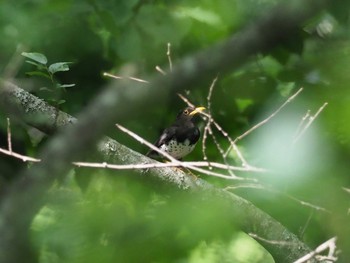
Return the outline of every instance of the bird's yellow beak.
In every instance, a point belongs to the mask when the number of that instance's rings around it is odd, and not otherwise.
[[[204,109],[205,111],[205,107],[196,107],[198,108],[194,108],[196,109],[192,111],[189,115],[190,116],[192,116],[203,111]]]

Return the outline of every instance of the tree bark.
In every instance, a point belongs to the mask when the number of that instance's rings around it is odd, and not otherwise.
[[[152,75],[149,86],[139,89],[135,84],[122,80],[105,90],[89,104],[87,108],[77,117],[79,121],[75,121],[72,117],[47,106],[43,101],[37,101],[33,96],[22,92],[21,97],[25,96],[38,104],[26,104],[26,100],[16,97],[14,108],[21,106],[25,114],[34,112],[40,109],[41,114],[48,115],[50,121],[43,124],[42,130],[50,133],[51,125],[53,129],[68,123],[75,123],[62,128],[50,140],[40,153],[41,162],[22,172],[20,179],[11,186],[1,202],[0,211],[0,261],[9,263],[22,262],[24,258],[29,262],[36,262],[37,259],[28,239],[28,232],[32,219],[45,202],[45,195],[54,180],[63,177],[71,166],[71,162],[80,159],[82,153],[93,147],[96,141],[100,139],[104,131],[116,122],[122,122],[126,119],[146,114],[151,107],[167,97],[170,93],[185,87],[189,87],[199,81],[204,81],[219,73],[224,73],[233,70],[259,52],[269,52],[295,33],[305,21],[317,13],[324,5],[325,1],[315,0],[308,1],[295,1],[291,4],[278,6],[264,17],[224,42],[184,59],[178,64],[166,76]],[[274,245],[259,241],[267,248],[277,262],[292,262],[311,250],[308,247],[277,222],[247,201],[232,194],[213,188],[202,180],[195,181],[183,173],[169,168],[162,169],[152,169],[152,174],[156,177],[182,188],[195,188],[206,194],[212,194],[229,201],[230,208],[235,210],[244,231],[252,232],[267,240],[288,241],[292,246]],[[151,160],[108,138],[106,143],[102,143],[101,149],[113,154],[114,158],[118,161],[135,163],[150,162]],[[0,88],[0,96],[13,96],[16,92],[11,93],[11,89],[19,90],[10,84],[3,82]],[[40,128],[38,123],[33,126]],[[8,103],[4,108],[8,110]]]

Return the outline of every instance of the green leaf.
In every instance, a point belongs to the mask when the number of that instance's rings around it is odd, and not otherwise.
[[[24,61],[27,63],[35,66],[39,69],[40,69],[40,70],[45,68],[43,65],[34,61],[28,60]]]
[[[28,76],[39,76],[44,77],[50,79],[52,78],[46,73],[39,71],[32,71],[30,72],[29,72],[24,73]]]
[[[60,100],[55,104],[60,105],[66,102],[66,100]]]
[[[189,17],[200,22],[213,26],[221,26],[223,22],[218,14],[210,10],[207,10],[200,7],[182,7],[182,8],[178,10],[177,15],[187,17]]]
[[[58,88],[68,88],[73,87],[77,84],[60,84],[59,83]]]
[[[250,106],[254,104],[253,100],[249,99],[242,99],[238,98],[236,99],[235,100],[236,104],[238,108],[241,113],[245,110]]]
[[[48,69],[50,73],[55,74],[57,72],[69,71],[69,64],[73,63],[71,62],[57,62],[59,63],[54,63],[50,65]]]
[[[47,63],[47,59],[45,55],[40,53],[32,52],[33,53],[22,52],[21,55],[30,59],[34,60],[36,62],[40,63],[42,65],[46,65]]]
[[[280,92],[281,96],[286,97],[290,96],[292,91],[295,89],[295,82],[282,82],[278,84],[277,89]]]

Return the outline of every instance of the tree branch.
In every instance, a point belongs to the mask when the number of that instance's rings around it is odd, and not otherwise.
[[[306,20],[319,11],[324,5],[325,1],[315,0],[308,1],[294,1],[290,4],[278,6],[267,15],[231,38],[211,48],[184,59],[178,64],[174,65],[172,72],[168,72],[166,76],[153,75],[147,88],[138,86],[125,80],[121,80],[105,90],[91,102],[85,110],[78,117],[79,121],[60,130],[46,145],[40,153],[39,158],[43,161],[22,172],[20,179],[13,184],[2,201],[0,209],[1,216],[0,225],[0,262],[14,263],[21,262],[24,254],[28,262],[35,262],[36,258],[31,248],[28,235],[29,227],[34,216],[45,202],[45,193],[54,180],[59,179],[65,175],[69,168],[71,162],[81,158],[82,153],[86,152],[98,140],[105,130],[116,122],[121,123],[126,119],[137,117],[147,114],[150,109],[169,96],[170,92],[175,92],[185,87],[189,87],[199,81],[205,81],[218,72],[223,73],[236,68],[258,52],[268,52],[290,37]],[[212,194],[229,201],[228,206],[235,211],[244,231],[257,234],[267,240],[277,240],[293,242],[293,246],[278,246],[262,243],[270,252],[277,262],[290,262],[311,251],[305,244],[301,242],[281,225],[249,202],[227,192],[215,189],[203,181],[191,179],[181,172],[172,172],[171,176],[163,171],[173,171],[169,168],[161,168],[160,178],[184,188],[197,188],[208,194]],[[149,162],[148,158],[108,139],[103,148],[107,153],[116,152],[113,157],[122,161],[126,159],[132,163]],[[53,111],[54,120],[51,124],[57,127],[61,120],[61,114]],[[0,94],[9,85],[1,83]],[[37,108],[42,108],[43,102],[38,102]],[[44,127],[48,128],[49,124],[45,122]],[[42,114],[48,114],[42,110]]]

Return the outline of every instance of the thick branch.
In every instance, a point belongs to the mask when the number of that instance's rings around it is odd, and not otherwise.
[[[0,240],[0,262],[20,262],[23,254],[30,254],[29,243],[26,236],[32,219],[45,201],[45,193],[54,180],[63,176],[69,168],[72,161],[78,160],[82,153],[87,151],[100,137],[106,129],[117,122],[122,123],[125,119],[147,114],[147,110],[165,99],[169,93],[192,85],[205,77],[213,78],[211,74],[232,70],[241,64],[254,54],[271,50],[296,31],[302,23],[316,13],[322,6],[323,1],[317,0],[295,1],[290,5],[276,8],[267,16],[225,42],[187,58],[173,67],[173,71],[165,76],[153,76],[148,86],[140,88],[133,83],[122,80],[113,86],[107,89],[92,101],[86,109],[78,116],[79,122],[64,129],[57,133],[42,150],[39,157],[43,161],[23,172],[21,179],[14,184],[1,203]],[[231,208],[237,211],[238,218],[242,219],[244,230],[251,231],[268,240],[293,240],[295,236],[290,233],[286,238],[285,229],[275,221],[271,220],[263,221],[261,215],[267,216],[245,200],[227,193],[215,190],[214,193],[233,200]],[[295,238],[296,250],[285,249],[281,246],[279,251],[270,250],[277,262],[285,262],[285,258],[295,259],[310,251],[306,246]],[[149,161],[146,157],[132,152],[110,141],[110,145],[117,145],[118,155],[123,153],[123,160],[127,156],[139,162]],[[193,182],[184,175],[178,175],[185,180],[189,187],[196,185],[201,189],[211,188],[200,180]]]
[[[248,233],[254,233],[261,244],[266,247],[276,260],[281,261],[290,258],[290,262],[295,259],[311,251],[305,244],[298,240],[296,236],[289,231],[275,220],[249,202],[233,194],[223,190],[216,189],[212,186],[201,179],[193,180],[193,177],[185,175],[181,170],[176,170],[169,168],[151,169],[150,174],[154,177],[180,188],[185,189],[196,189],[206,195],[213,195],[227,201],[229,209],[233,210],[235,215],[234,222],[241,222],[242,230]],[[5,90],[2,94],[2,101],[1,106],[9,106],[22,114],[27,124],[44,132],[51,131],[62,126],[78,122],[75,118],[61,111],[58,111],[48,104],[35,96],[10,83],[4,83]],[[149,163],[156,162],[138,153],[108,137],[104,137],[98,144],[98,149],[107,159],[116,163]],[[33,118],[36,114],[40,114],[43,119],[47,121],[46,125],[36,123]],[[55,121],[57,116],[63,116],[60,122]],[[279,242],[268,242],[268,240],[277,241]],[[33,107],[33,105],[40,105],[40,107]],[[0,247],[6,245],[0,243]],[[10,206],[14,209],[17,208]]]

